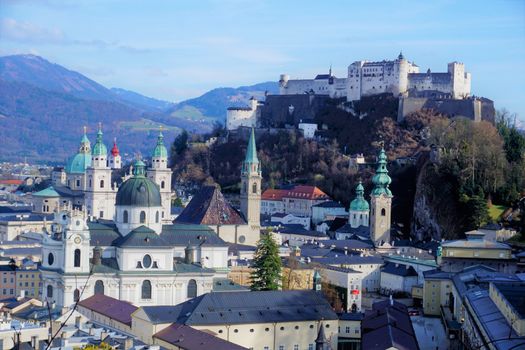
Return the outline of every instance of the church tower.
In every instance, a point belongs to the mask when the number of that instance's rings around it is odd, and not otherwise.
[[[168,165],[168,153],[164,143],[164,139],[161,128],[158,136],[156,145],[152,155],[151,167],[147,170],[147,177],[155,183],[159,188],[161,196],[162,209],[161,218],[163,223],[171,223],[170,217],[171,217],[171,187],[172,172]]]
[[[122,163],[120,153],[116,143],[116,138],[114,138],[114,142],[110,154],[108,161],[109,167],[112,169],[121,169],[122,165]]]
[[[85,203],[88,215],[98,218],[113,220],[115,212],[115,200],[116,192],[112,187],[111,181],[112,179],[112,170],[108,166],[108,154],[107,149],[103,141],[103,135],[100,123],[97,135],[96,142],[94,146],[93,145],[91,166],[86,170],[87,184],[85,195]]]
[[[384,149],[381,149],[378,159],[378,164],[376,172],[372,180],[374,187],[371,194],[371,206],[370,229],[371,239],[376,245],[380,245],[386,242],[390,242],[391,214],[392,194],[388,186],[390,185],[391,179],[388,174],[387,165],[387,157]]]
[[[360,226],[369,226],[369,206],[368,202],[364,198],[364,188],[360,180],[356,188],[356,198],[351,202],[349,210],[349,219],[348,221],[352,228],[356,228]]]
[[[261,182],[262,180],[260,164],[257,156],[254,129],[252,128],[245,159],[242,166],[241,175],[241,191],[240,195],[241,211],[249,226],[251,226],[253,230],[259,232],[260,228],[260,216],[261,194]]]

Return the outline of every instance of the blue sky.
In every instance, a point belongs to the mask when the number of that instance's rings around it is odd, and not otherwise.
[[[212,88],[223,86],[237,86],[278,79],[280,73],[288,73],[292,77],[310,77],[327,70],[331,63],[336,76],[345,76],[348,64],[363,59],[373,60],[394,59],[401,49],[405,56],[420,66],[422,70],[445,71],[447,62],[460,60],[472,74],[473,94],[494,99],[497,108],[504,107],[525,119],[525,0],[497,1],[314,1],[197,0],[189,1],[133,0],[2,0],[0,4],[0,54],[33,53],[82,73],[108,87],[119,87],[136,91],[149,96],[175,101],[197,96]]]

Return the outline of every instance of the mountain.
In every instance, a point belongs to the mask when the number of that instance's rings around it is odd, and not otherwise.
[[[152,112],[162,112],[174,106],[174,103],[153,98],[145,96],[135,92],[119,88],[111,88],[110,90],[115,94],[123,101],[129,104],[135,105],[139,108],[144,108]]]
[[[166,112],[172,116],[182,118],[192,118],[193,120],[204,119],[210,119],[224,123],[225,121],[227,108],[233,106],[247,105],[248,101],[252,96],[259,100],[265,100],[265,93],[273,94],[277,94],[279,90],[277,82],[265,82],[249,86],[242,86],[238,88],[223,87],[214,89],[196,98],[186,100],[179,103]]]
[[[232,105],[245,104],[251,96],[263,99],[265,91],[276,93],[278,84],[270,82],[236,88],[220,88],[212,90],[199,97],[175,104],[142,95],[135,92],[117,88],[109,89],[79,73],[48,61],[41,57],[33,55],[16,55],[0,57],[0,138],[8,147],[3,147],[0,153],[0,160],[20,160],[26,157],[31,161],[62,162],[76,151],[83,126],[87,125],[90,133],[94,133],[98,122],[103,122],[106,145],[110,143],[112,138],[118,136],[119,144],[124,153],[133,154],[137,152],[148,155],[160,124],[164,125],[167,144],[182,129],[198,133],[210,131],[215,121],[225,122],[226,108]]]

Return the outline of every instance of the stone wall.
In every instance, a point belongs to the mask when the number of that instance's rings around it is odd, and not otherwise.
[[[317,113],[325,106],[326,102],[331,98],[327,95],[296,94],[298,95],[268,95],[265,104],[261,107],[260,122],[261,127],[265,128],[269,127],[282,128],[287,125],[297,127],[300,122],[312,121]]]

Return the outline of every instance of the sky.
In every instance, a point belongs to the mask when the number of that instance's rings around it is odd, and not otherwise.
[[[422,71],[446,72],[447,62],[462,61],[472,76],[472,94],[493,99],[497,109],[505,108],[525,122],[525,0],[490,1],[354,1],[304,0],[300,1],[190,0],[0,0],[0,55],[32,53],[79,72],[108,87],[118,87],[135,91],[145,95],[174,102],[197,96],[215,87],[248,85],[269,80],[278,81],[280,73],[287,73],[292,78],[313,78],[316,74],[326,72],[331,65],[336,76],[345,77],[348,65],[357,60],[374,60],[393,59],[402,51],[405,57],[420,66]]]

